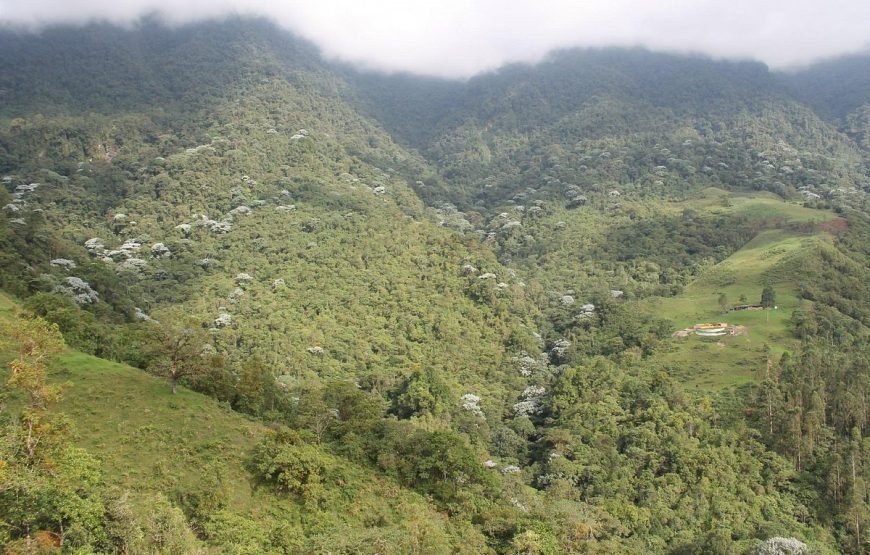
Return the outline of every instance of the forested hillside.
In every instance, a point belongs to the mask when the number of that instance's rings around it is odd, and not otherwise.
[[[795,94],[836,125],[866,151],[870,151],[870,54],[864,53],[817,63],[797,73],[784,76]]]
[[[677,58],[640,50],[580,50],[555,53],[537,66],[512,66],[454,85],[445,100],[444,85],[430,80],[363,75],[355,77],[362,91],[360,104],[382,120],[391,132],[427,157],[450,181],[453,199],[464,193],[468,201],[505,202],[529,187],[570,200],[579,191],[585,195],[626,189],[643,194],[674,194],[702,184],[723,184],[730,188],[768,190],[784,196],[803,186],[840,186],[839,179],[851,185],[864,174],[856,147],[808,108],[793,99],[779,77],[760,64]],[[422,125],[407,126],[405,112],[427,115]],[[403,108],[393,109],[396,91],[407,91]]]
[[[799,71],[785,74],[783,79],[790,85],[792,92],[805,101],[826,118],[843,121],[851,113],[870,102],[870,71],[870,52],[821,61]]]
[[[863,553],[870,547],[870,454],[866,440],[870,314],[870,166],[859,115],[837,120],[808,100],[815,92],[753,63],[718,62],[631,50],[563,50],[534,66],[510,66],[465,82],[363,73],[322,59],[316,48],[262,20],[233,19],[172,28],[147,19],[129,30],[102,25],[45,29],[37,36],[0,32],[0,277],[4,363],[0,452],[0,542],[11,553]],[[699,323],[728,321],[728,337],[677,333]]]

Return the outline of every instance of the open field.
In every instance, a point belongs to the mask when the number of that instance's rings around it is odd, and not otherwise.
[[[656,357],[656,362],[668,368],[685,383],[689,389],[714,390],[752,382],[766,366],[768,352],[775,354],[794,348],[797,344],[790,331],[791,314],[803,302],[796,296],[801,258],[812,252],[831,238],[822,231],[795,231],[789,224],[832,220],[837,216],[831,212],[811,209],[778,200],[766,195],[739,195],[724,197],[725,193],[709,188],[701,198],[682,203],[695,209],[720,213],[726,211],[745,215],[754,220],[779,222],[777,227],[762,230],[745,246],[708,270],[676,297],[646,299],[638,303],[639,308],[671,320],[675,330],[706,322],[746,326],[747,334],[738,336],[674,338]],[[728,305],[759,303],[763,287],[769,284],[775,289],[777,309],[771,310],[747,311],[724,311],[718,299],[724,294]]]
[[[735,193],[711,187],[700,192],[696,197],[676,204],[680,207],[706,211],[712,214],[732,214],[744,216],[752,220],[782,220],[789,223],[823,222],[838,218],[834,212],[804,207],[799,203],[783,201],[780,197],[768,192],[746,193]]]

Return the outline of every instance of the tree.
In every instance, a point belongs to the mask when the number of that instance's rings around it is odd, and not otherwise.
[[[248,414],[257,415],[263,414],[267,410],[275,410],[277,394],[275,381],[268,369],[260,358],[256,356],[242,363],[236,388],[237,395],[233,405],[235,409]]]
[[[37,460],[40,448],[50,436],[52,427],[45,422],[45,414],[49,405],[60,399],[61,387],[48,384],[47,379],[46,359],[61,352],[64,347],[64,342],[56,324],[52,324],[40,319],[22,318],[3,326],[3,335],[19,345],[18,356],[8,364],[12,374],[6,384],[12,389],[20,391],[27,397],[26,406],[22,413],[21,419],[23,427],[23,446],[27,466],[33,465]]]
[[[542,545],[542,539],[540,535],[533,530],[527,530],[514,536],[511,542],[511,554],[520,555],[538,555],[544,552]]]
[[[32,553],[53,552],[60,549],[99,545],[105,538],[103,523],[104,506],[101,495],[99,462],[84,450],[70,446],[63,419],[47,410],[60,398],[61,386],[48,383],[46,359],[61,352],[65,345],[57,325],[38,318],[20,318],[4,325],[0,335],[18,346],[18,356],[8,364],[12,373],[7,384],[11,390],[23,395],[25,404],[17,421],[6,428],[0,436],[0,521],[3,529],[0,533],[0,543],[6,543],[6,553]]]
[[[753,552],[754,555],[800,555],[808,550],[808,546],[795,538],[773,537],[758,545]]]
[[[720,307],[723,312],[728,311],[729,307],[728,299],[726,294],[721,292],[718,298],[718,303]]]
[[[449,390],[439,371],[431,367],[423,369],[417,368],[404,382],[393,400],[393,412],[400,418],[409,418],[413,416],[432,415],[441,415],[449,404]]]
[[[487,488],[493,485],[494,477],[483,469],[472,449],[461,435],[451,431],[441,431],[429,432],[422,430],[411,431],[406,423],[395,423],[389,431],[385,443],[390,448],[384,449],[397,457],[391,462],[396,464],[395,475],[402,484],[432,496],[441,502],[448,503],[469,492],[477,485]],[[379,465],[383,460],[379,456]]]
[[[159,324],[155,324],[155,339],[152,346],[154,353],[149,368],[153,373],[169,378],[173,394],[177,393],[177,386],[180,379],[199,375],[223,363],[219,355],[208,352],[209,339],[204,329],[191,319],[174,312],[167,312],[161,315]]]
[[[774,289],[770,285],[766,285],[763,289],[761,297],[761,305],[765,308],[771,308],[775,306],[776,300],[776,295]]]
[[[337,469],[333,458],[317,447],[306,443],[298,433],[288,428],[282,428],[267,435],[254,450],[250,462],[250,467],[262,482],[273,484],[278,490],[300,496],[306,503],[319,503],[325,496],[325,484],[330,477],[335,478],[334,474]]]

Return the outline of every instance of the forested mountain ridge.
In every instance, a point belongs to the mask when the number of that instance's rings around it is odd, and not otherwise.
[[[4,52],[3,69],[4,112],[10,114],[82,112],[113,113],[148,106],[157,116],[162,111],[208,107],[212,97],[225,97],[227,87],[246,78],[264,76],[277,72],[289,75],[295,71],[324,74],[322,61],[316,48],[309,43],[280,31],[274,25],[262,20],[247,20],[244,25],[230,25],[217,21],[171,29],[155,19],[145,19],[130,30],[96,23],[83,28],[51,27],[43,30],[37,35],[5,31],[0,38]],[[329,89],[328,80],[312,80],[311,85]]]
[[[870,76],[870,52],[865,52],[817,62],[798,71],[785,73],[782,78],[790,87],[792,92],[826,118],[843,121],[853,112],[870,102]]]
[[[570,185],[592,192],[640,185],[644,191],[657,191],[656,182],[665,182],[669,190],[688,186],[687,181],[744,189],[750,188],[774,190],[778,193],[833,178],[851,184],[864,176],[862,156],[851,142],[797,100],[779,76],[758,63],[719,62],[700,58],[682,58],[639,50],[580,50],[555,53],[536,66],[512,66],[450,86],[433,80],[363,74],[358,76],[363,106],[381,120],[394,135],[426,156],[451,183],[454,197],[457,189],[490,205],[523,191],[520,183],[538,188],[553,189],[548,180],[561,179],[563,189]],[[425,114],[424,124],[402,129],[401,122],[412,121],[412,115]],[[392,108],[396,95],[407,92],[408,100],[397,109]]]
[[[2,541],[15,553],[39,541],[49,550],[227,552],[766,553],[807,544],[812,552],[863,552],[868,532],[863,395],[867,391],[866,200],[868,166],[860,144],[814,113],[762,66],[617,50],[559,52],[538,66],[514,66],[464,82],[361,74],[321,59],[315,48],[260,20],[233,19],[170,29],[149,20],[127,31],[103,25],[45,30],[39,37],[0,33],[2,107],[0,111],[0,285],[33,314],[57,325],[67,344],[79,350],[135,366],[200,392],[272,428],[252,426],[245,441],[227,432],[236,416],[218,416],[202,397],[153,394],[154,382],[75,354],[60,359],[52,374],[89,390],[102,384],[106,401],[71,395],[80,405],[65,406],[91,455],[68,450],[72,435],[24,457],[21,430],[59,409],[24,401],[45,388],[42,358],[23,348],[11,368],[34,368],[33,381],[10,378],[0,470]],[[776,285],[783,307],[751,353],[733,364],[754,386],[687,392],[679,384],[686,371],[705,371],[672,362],[703,347],[672,339],[674,311],[650,311],[649,306],[676,306],[707,279],[724,290],[760,295],[762,285]],[[110,430],[89,431],[95,413],[122,420],[137,387],[156,405],[154,425],[137,428],[140,445],[162,445],[174,411],[200,405],[219,423],[202,434],[188,410],[183,429],[198,442],[196,456],[177,448],[136,461],[136,476],[155,475],[134,487],[126,474],[104,479],[71,470],[77,464],[119,472]],[[124,532],[103,486],[135,489]],[[726,269],[760,254],[773,259],[742,282]],[[206,460],[216,478],[199,480],[172,467]],[[153,532],[160,518],[171,522],[177,544],[160,544]],[[722,293],[714,309],[704,304],[702,317],[730,317]],[[63,491],[64,505],[42,503],[34,491]],[[9,358],[33,337],[10,332]],[[150,516],[138,505],[159,494],[160,510]],[[39,318],[21,329],[54,338]],[[225,482],[228,478],[255,483],[259,495]],[[282,509],[254,509],[249,495]],[[378,505],[370,518],[348,509]],[[60,474],[50,464],[57,457],[70,462]],[[838,364],[815,364],[837,350]]]

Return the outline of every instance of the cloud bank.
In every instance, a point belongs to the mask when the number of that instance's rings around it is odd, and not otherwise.
[[[464,77],[511,62],[534,62],[553,49],[577,46],[643,46],[656,50],[701,53],[722,58],[757,59],[779,69],[868,48],[870,41],[870,0],[855,0],[619,0],[301,0],[0,0],[0,21],[35,28],[46,25],[100,20],[126,24],[155,11],[171,23],[178,24],[230,14],[265,16],[319,45],[325,55],[375,69],[454,77]]]

